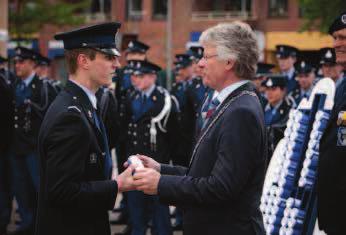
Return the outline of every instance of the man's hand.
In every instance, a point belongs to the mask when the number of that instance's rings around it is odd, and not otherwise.
[[[138,154],[137,156],[142,162],[145,168],[150,168],[156,170],[158,172],[160,172],[161,168],[159,163],[153,159],[144,155],[142,155]]]
[[[153,169],[149,168],[140,168],[142,169],[137,169],[136,172],[133,177],[134,181],[134,184],[137,190],[142,191],[146,194],[153,195],[157,195],[158,191],[158,184],[161,176],[159,172]]]
[[[134,170],[133,166],[129,166],[128,168],[119,175],[118,176],[116,179],[118,186],[118,192],[121,192],[133,190],[135,189],[134,181],[133,178],[132,173]]]

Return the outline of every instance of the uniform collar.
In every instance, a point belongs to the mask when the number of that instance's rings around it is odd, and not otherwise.
[[[306,91],[302,89],[300,89],[300,94],[302,97],[305,93],[307,96],[311,96],[310,95],[312,91],[312,87],[307,90]]]
[[[149,98],[154,90],[156,86],[155,85],[154,83],[153,85],[146,90],[141,92],[144,96],[145,94],[147,98]]]
[[[286,72],[282,72],[282,74],[287,76],[289,80],[292,79],[295,72],[295,70],[293,66],[291,69],[290,69]]]
[[[35,76],[35,75],[34,71],[33,73],[23,80],[23,81],[27,87],[28,85],[29,87],[30,82],[31,83]]]
[[[276,109],[274,110],[276,110],[282,105],[283,101],[282,99],[279,103],[274,106],[273,106],[268,103],[265,108],[265,111],[272,110]]]
[[[97,101],[96,97],[94,93],[84,86],[73,80],[68,80],[70,81],[79,87],[84,91],[92,105],[95,110],[97,109]]]

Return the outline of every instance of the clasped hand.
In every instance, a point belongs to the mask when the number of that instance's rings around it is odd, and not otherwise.
[[[144,168],[136,168],[130,165],[127,162],[123,164],[127,169],[118,176],[116,180],[117,180],[119,189],[120,192],[133,190],[137,190],[142,191],[146,194],[152,195],[156,195],[158,192],[158,184],[161,176],[160,173],[160,164],[151,158],[143,155],[136,155],[142,161]]]

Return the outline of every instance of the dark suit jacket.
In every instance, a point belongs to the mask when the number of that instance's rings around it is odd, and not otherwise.
[[[340,111],[346,111],[346,78],[341,85],[337,89],[335,102],[328,125],[327,126],[320,142],[320,152],[318,168],[317,189],[318,215],[320,228],[329,234],[346,234],[345,218],[346,204],[345,196],[346,194],[346,176],[345,172],[346,166],[346,146],[337,146],[337,139],[342,138],[340,134],[341,129],[345,130],[346,126],[345,124],[337,124],[338,115]],[[345,140],[345,135],[343,137]]]
[[[259,101],[254,91],[254,86],[248,83],[240,87],[229,95],[211,118],[207,126],[202,132],[194,150],[189,168],[162,166],[161,171],[162,175],[158,186],[158,194],[163,202],[175,204],[182,207],[184,212],[184,234],[188,235],[221,234],[234,234],[238,235],[249,234],[264,234],[262,217],[259,207],[266,166],[266,138],[263,112]]]
[[[42,124],[39,137],[40,175],[41,179],[39,193],[39,200],[37,216],[36,235],[59,235],[63,234],[104,235],[110,234],[110,230],[108,218],[108,210],[113,209],[118,189],[116,182],[106,178],[104,173],[105,147],[102,141],[102,134],[98,129],[91,114],[93,108],[87,96],[83,90],[72,82],[68,82],[65,89],[58,96],[52,104],[47,113]]]

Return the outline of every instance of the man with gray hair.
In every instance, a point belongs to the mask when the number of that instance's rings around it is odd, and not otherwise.
[[[138,155],[145,167],[136,169],[134,176],[134,183],[137,189],[151,195],[158,195],[161,201],[181,207],[184,213],[183,222],[184,235],[201,234],[205,235],[212,234],[234,234],[241,235],[264,234],[263,222],[259,207],[266,166],[266,138],[263,112],[254,87],[249,81],[255,77],[256,65],[258,61],[258,49],[254,33],[247,24],[239,22],[225,24],[220,24],[204,31],[201,36],[200,41],[204,49],[204,55],[198,64],[203,71],[203,78],[206,85],[217,91],[216,95],[209,97],[203,106],[208,108],[203,117],[204,122],[201,133],[193,151],[189,167],[172,166],[158,163],[151,158],[143,155]]]

